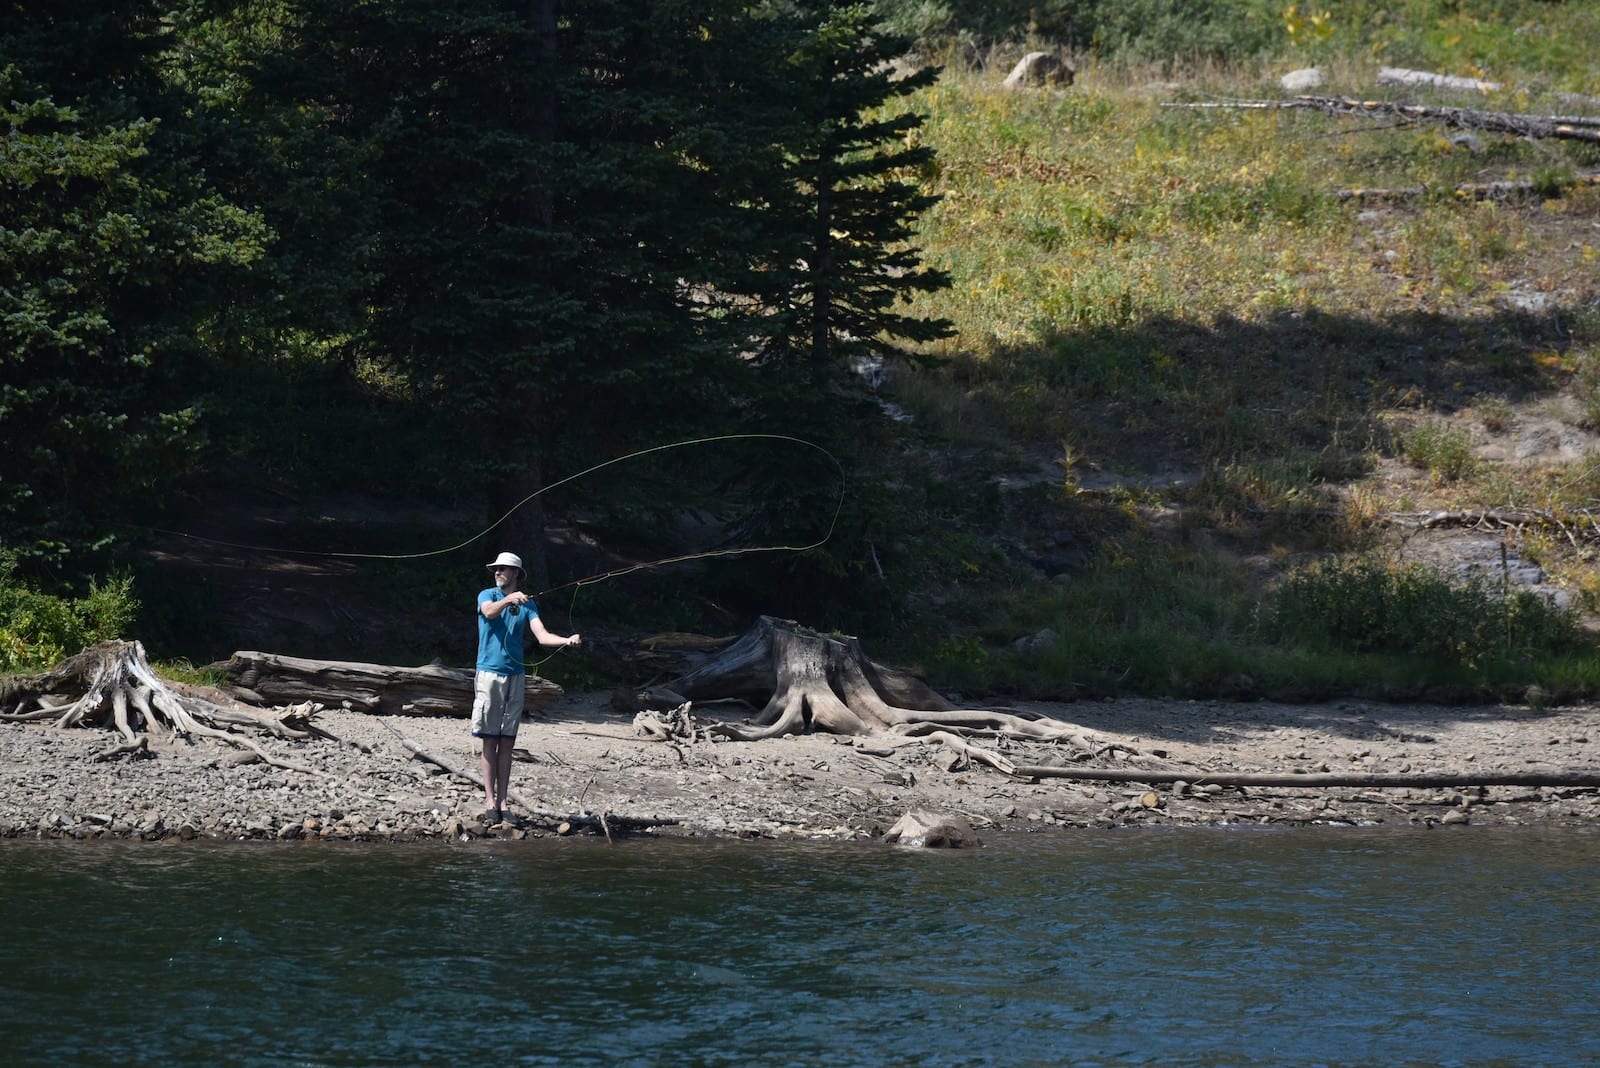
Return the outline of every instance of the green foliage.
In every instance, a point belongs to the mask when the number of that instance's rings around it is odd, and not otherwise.
[[[195,381],[215,356],[206,343],[220,312],[269,237],[259,217],[209,185],[195,147],[172,134],[182,99],[153,75],[160,34],[154,5],[136,4],[115,20],[85,9],[9,14],[0,35],[0,143],[0,324],[0,524],[25,565],[36,567],[103,546],[111,522],[149,500],[188,465],[202,443],[203,400]]]
[[[1471,430],[1466,427],[1441,421],[1428,420],[1413,427],[1403,435],[1402,445],[1403,453],[1408,462],[1427,471],[1438,481],[1456,481],[1473,473],[1477,467],[1477,460],[1473,451]]]
[[[1501,78],[1510,70],[1521,74],[1522,88],[1593,93],[1596,89],[1588,43],[1600,34],[1600,12],[1593,4],[1506,0],[1349,0],[1345,2],[1285,2],[1278,0],[958,0],[876,0],[875,9],[892,28],[913,38],[923,54],[977,57],[995,45],[1060,46],[1110,62],[1149,62],[1190,66],[1206,60],[1241,64],[1285,54],[1299,61],[1320,62],[1334,56],[1363,55],[1388,65]]]
[[[1528,590],[1499,590],[1482,581],[1454,582],[1421,565],[1395,566],[1369,556],[1322,561],[1291,573],[1275,593],[1263,615],[1269,632],[1350,652],[1420,657],[1466,668],[1478,668],[1497,661],[1517,661],[1569,652],[1579,646],[1581,634],[1575,614]]]
[[[1591,430],[1600,429],[1600,351],[1590,351],[1579,356],[1573,382],[1573,392],[1579,408],[1578,417],[1580,425]]]
[[[922,51],[932,54],[1005,42],[1055,42],[1099,54],[1159,61],[1227,56],[1235,58],[1252,55],[1273,43],[1281,32],[1275,4],[1257,0],[1050,0],[1041,4],[1004,0],[878,0],[874,7],[889,26],[916,39]]]
[[[130,575],[115,575],[103,583],[90,578],[88,593],[78,597],[50,595],[29,587],[16,577],[17,557],[13,551],[0,549],[0,675],[42,671],[95,642],[124,637],[139,611]]]

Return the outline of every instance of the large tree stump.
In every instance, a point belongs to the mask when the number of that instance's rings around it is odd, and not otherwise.
[[[474,670],[432,664],[414,668],[354,662],[316,660],[252,651],[238,651],[228,661],[211,665],[231,682],[235,696],[252,704],[270,705],[310,701],[329,706],[347,706],[360,712],[392,714],[397,713],[469,717],[472,709]],[[558,684],[531,674],[526,681],[525,707],[530,711],[540,711],[564,692]]]
[[[754,740],[794,733],[821,732],[850,736],[889,735],[901,740],[918,739],[950,746],[965,759],[977,760],[1011,775],[1015,765],[999,754],[965,742],[971,735],[1066,742],[1093,756],[1120,747],[1093,740],[1081,727],[1035,713],[1017,710],[961,709],[911,675],[872,662],[854,637],[829,637],[807,630],[791,621],[762,617],[743,636],[702,665],[666,684],[665,696],[692,700],[738,698],[766,704],[748,725],[723,724],[714,729],[738,740]]]
[[[310,737],[314,704],[283,709],[276,715],[265,715],[237,705],[226,705],[202,695],[195,687],[182,692],[159,677],[150,666],[143,645],[136,641],[108,641],[86,648],[43,674],[0,678],[0,722],[51,722],[61,728],[104,725],[115,728],[123,740],[116,753],[145,748],[148,731],[161,728],[175,735],[212,737],[251,750],[269,763],[299,771],[312,771],[269,755],[251,739],[233,728],[242,727],[283,738],[302,739]]]

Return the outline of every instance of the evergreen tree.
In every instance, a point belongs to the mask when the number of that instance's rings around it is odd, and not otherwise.
[[[912,177],[928,153],[904,144],[918,120],[893,108],[933,74],[895,81],[880,68],[897,44],[872,33],[860,6],[803,10],[747,0],[535,0],[363,0],[347,5],[289,4],[279,49],[251,79],[284,110],[313,117],[320,150],[301,164],[366,209],[328,214],[322,233],[340,248],[362,250],[357,277],[370,315],[355,337],[362,354],[438,413],[431,440],[465,487],[482,492],[494,520],[552,479],[646,444],[788,417],[813,434],[858,414],[839,410],[839,386],[850,381],[850,359],[944,332],[896,312],[898,296],[942,280],[917,266],[908,242],[915,215],[927,205]],[[492,537],[537,562],[540,514],[526,506]]]
[[[817,384],[861,359],[902,355],[905,345],[950,336],[947,321],[919,319],[896,307],[913,293],[935,290],[949,284],[943,273],[923,266],[912,242],[916,218],[936,201],[919,189],[916,173],[932,160],[932,150],[913,138],[923,119],[900,102],[937,78],[937,68],[925,67],[900,77],[892,66],[909,42],[876,30],[866,4],[802,4],[808,33],[783,65],[794,111],[783,163],[784,194],[769,213],[765,229],[773,237],[772,265],[756,295],[769,314],[764,317],[763,356],[785,366],[784,386],[820,399]]]
[[[0,291],[0,531],[25,564],[41,567],[107,544],[113,522],[134,503],[148,501],[196,454],[201,401],[196,386],[216,348],[229,293],[269,239],[259,217],[231,203],[208,182],[202,164],[180,137],[187,101],[158,74],[165,32],[156,3],[124,3],[111,12],[85,0],[48,6],[14,1],[0,12]]]
[[[918,175],[933,155],[914,135],[923,119],[907,106],[907,98],[937,78],[937,68],[898,70],[908,42],[878,29],[866,5],[822,1],[787,6],[793,45],[772,64],[784,107],[773,116],[775,154],[750,182],[760,182],[757,269],[746,276],[748,302],[760,309],[749,345],[762,378],[756,405],[773,428],[795,428],[845,460],[851,499],[823,553],[761,560],[759,585],[771,590],[787,587],[819,600],[857,597],[872,587],[867,532],[878,526],[883,493],[867,489],[866,471],[887,434],[881,413],[863,382],[882,362],[915,354],[915,346],[950,335],[950,323],[911,316],[902,304],[910,295],[947,286],[946,275],[923,265],[913,241],[916,219],[935,201],[919,187]],[[833,477],[803,479],[776,458],[747,472],[751,507],[741,532],[746,542],[803,544],[824,530],[838,487]]]

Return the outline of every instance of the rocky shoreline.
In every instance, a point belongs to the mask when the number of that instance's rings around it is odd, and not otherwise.
[[[718,717],[695,711],[701,730],[667,741],[643,739],[602,694],[565,695],[521,729],[513,784],[522,801],[517,824],[485,825],[481,790],[439,766],[476,770],[476,758],[464,720],[322,709],[313,720],[327,737],[257,742],[282,768],[218,739],[152,737],[147,751],[105,757],[118,740],[111,731],[0,723],[0,837],[92,840],[475,841],[526,840],[564,834],[877,839],[910,809],[947,814],[969,823],[980,836],[1067,828],[1200,827],[1252,825],[1545,826],[1600,827],[1600,790],[1595,786],[1471,786],[1467,780],[1503,773],[1584,771],[1600,786],[1600,721],[1593,706],[1540,710],[1507,706],[1465,708],[1337,702],[1321,705],[1130,700],[1025,706],[1068,720],[1139,755],[1099,759],[1093,766],[1195,770],[1175,784],[1013,778],[981,765],[953,766],[948,750],[916,744],[894,749],[852,739],[813,735],[748,742],[713,740],[703,728]],[[1459,774],[1464,785],[1386,788],[1233,787],[1207,781],[1225,773]],[[1074,765],[1077,756],[1051,744],[1012,742],[1004,750],[1017,765]]]

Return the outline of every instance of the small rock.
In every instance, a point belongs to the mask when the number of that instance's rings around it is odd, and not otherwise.
[[[1011,643],[1011,649],[1016,652],[1023,653],[1039,652],[1053,648],[1060,643],[1060,635],[1051,628],[1045,628],[1033,634],[1019,639]]]
[[[1458,808],[1445,813],[1441,818],[1440,823],[1447,825],[1464,825],[1470,823],[1470,817],[1466,811]]]

